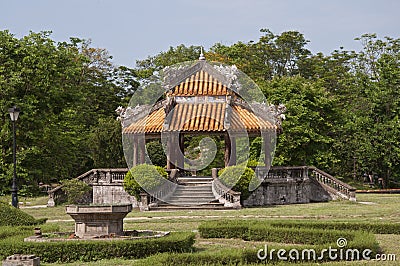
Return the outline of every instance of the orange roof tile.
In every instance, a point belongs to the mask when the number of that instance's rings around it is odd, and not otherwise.
[[[247,131],[250,132],[257,132],[261,130],[272,130],[276,129],[276,126],[270,122],[258,117],[251,111],[239,105],[235,105],[231,107],[233,110],[231,118],[231,129],[234,130],[238,130],[243,129],[243,125]]]
[[[134,123],[133,123],[127,127],[123,130],[123,133],[159,133],[162,131],[165,118],[165,113],[164,108],[161,108],[154,111],[145,117]]]
[[[170,115],[170,121],[167,128],[164,129],[167,131],[212,131],[216,132],[224,130],[224,122],[226,106],[226,103],[185,103],[183,104],[177,104]]]
[[[227,114],[230,108],[227,103],[207,102],[209,103],[181,103],[176,105],[168,116],[166,122],[164,107],[154,111],[144,118],[131,125],[124,129],[123,133],[160,133],[164,131],[204,132],[222,132],[228,130],[225,126],[224,122]],[[261,130],[275,130],[276,126],[269,122],[258,117],[251,111],[239,105],[233,105],[231,109],[229,120],[230,120],[230,130],[236,131],[243,130],[250,132],[258,132]]]
[[[167,93],[170,96],[204,96],[208,95],[209,96],[228,95],[229,93],[228,88],[208,73],[203,70],[198,72],[185,79],[185,81],[174,87],[171,91]]]

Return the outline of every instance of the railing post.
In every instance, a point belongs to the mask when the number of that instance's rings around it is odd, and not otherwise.
[[[355,203],[356,199],[356,190],[354,189],[350,189],[348,190],[349,192],[349,199],[350,201],[354,201]]]
[[[218,169],[216,168],[212,168],[212,176],[214,179],[218,177]]]
[[[149,194],[141,192],[143,193],[140,193],[140,207],[139,205],[140,211],[149,211],[149,202],[148,195]]]
[[[111,172],[112,171],[108,169],[108,171],[107,169],[105,175],[106,177],[106,181],[108,184],[112,183]]]
[[[308,178],[308,173],[309,169],[307,166],[303,168],[303,178],[302,176],[303,180],[309,179]]]
[[[54,193],[55,192],[51,192],[50,194],[49,192],[49,198],[47,203],[47,207],[53,207],[55,206]]]

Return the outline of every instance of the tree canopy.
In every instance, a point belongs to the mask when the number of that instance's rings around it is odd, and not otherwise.
[[[400,179],[400,94],[400,39],[388,38],[379,39],[375,34],[366,34],[356,39],[364,47],[359,51],[350,51],[340,48],[327,55],[320,53],[314,54],[306,48],[308,41],[301,32],[291,31],[275,34],[264,28],[258,41],[240,42],[229,45],[217,43],[204,53],[207,60],[234,64],[258,84],[269,101],[276,104],[283,103],[287,108],[286,119],[283,123],[283,132],[279,137],[273,165],[313,165],[342,178],[358,178],[365,172],[374,173],[386,179],[386,184],[399,185]],[[22,112],[17,123],[17,159],[20,193],[34,193],[40,183],[50,183],[74,177],[92,168],[101,167],[125,167],[121,141],[121,129],[114,110],[119,106],[127,105],[129,99],[139,86],[156,71],[179,62],[198,59],[201,47],[180,45],[137,62],[135,68],[112,65],[111,56],[105,49],[92,47],[90,41],[72,38],[67,42],[54,42],[50,32],[31,33],[19,39],[8,31],[0,31],[0,106],[1,112],[0,135],[1,150],[0,159],[0,194],[8,193],[11,186],[12,172],[12,126],[6,109],[14,105],[20,106]],[[163,150],[161,145],[149,144],[153,157]],[[165,158],[161,156],[156,163],[161,165]],[[260,141],[252,141],[253,145],[258,145]]]

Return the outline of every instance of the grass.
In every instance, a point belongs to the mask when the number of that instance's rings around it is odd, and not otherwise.
[[[145,229],[171,231],[196,231],[200,223],[204,221],[222,219],[257,219],[262,220],[295,219],[341,221],[400,222],[400,195],[392,194],[388,195],[370,194],[357,194],[357,202],[339,201],[320,203],[275,206],[258,208],[244,208],[240,210],[192,210],[145,212],[133,211],[124,219],[124,228],[128,230],[137,229]],[[237,249],[258,247],[264,243],[234,239],[203,239],[198,236],[195,246],[200,252],[205,252],[233,248]],[[57,223],[62,231],[74,231],[74,224],[70,216],[66,214],[64,205],[51,208],[23,209],[36,218],[49,218],[48,223]],[[384,253],[397,254],[397,264],[400,259],[400,235],[375,235]],[[114,259],[103,261],[84,263],[79,262],[65,265],[135,265],[135,260]],[[368,261],[354,262],[323,263],[327,265],[395,265],[396,262]],[[317,264],[300,264],[304,265],[319,265]],[[57,265],[55,264],[40,264],[44,265]]]

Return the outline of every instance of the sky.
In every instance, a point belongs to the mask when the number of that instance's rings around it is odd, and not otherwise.
[[[395,0],[236,0],[68,0],[0,0],[0,29],[9,31],[19,38],[33,32],[48,30],[53,31],[51,38],[57,41],[68,41],[71,36],[86,39],[91,39],[93,47],[106,48],[113,57],[113,64],[134,67],[137,60],[142,60],[181,44],[202,46],[208,49],[216,43],[230,45],[240,41],[244,42],[257,41],[261,35],[260,29],[265,28],[276,34],[292,30],[300,31],[310,43],[306,46],[314,53],[321,52],[327,55],[342,46],[347,50],[360,50],[361,44],[353,39],[367,33],[376,33],[379,38],[390,37],[399,39],[400,23],[400,1]]]

